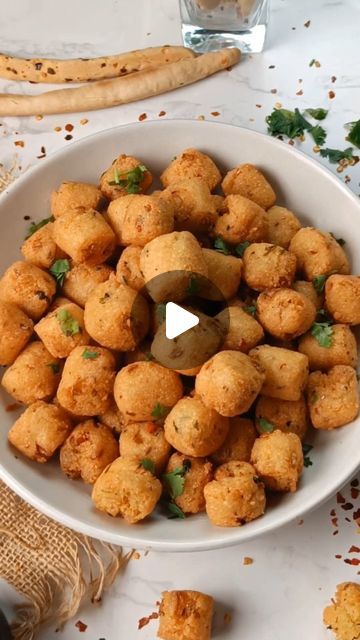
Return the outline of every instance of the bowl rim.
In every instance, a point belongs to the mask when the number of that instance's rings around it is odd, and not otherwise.
[[[219,536],[209,540],[179,541],[160,541],[151,537],[148,532],[144,536],[140,529],[137,536],[129,538],[125,533],[106,532],[106,520],[102,526],[83,523],[81,519],[65,513],[31,491],[26,485],[5,469],[0,460],[0,478],[19,496],[48,517],[73,530],[100,540],[106,541],[112,544],[168,552],[180,552],[203,551],[234,546],[279,529],[321,506],[349,481],[360,468],[360,451],[359,459],[356,465],[348,469],[330,485],[326,486],[316,501],[308,499],[302,507],[295,510],[291,509],[275,522],[264,523],[260,531],[246,531],[246,527],[235,528],[233,537],[221,537],[222,528],[218,528]],[[184,126],[239,130],[240,135],[258,138],[270,146],[275,145],[287,153],[295,154],[299,160],[331,180],[347,199],[352,200],[360,212],[360,201],[352,191],[329,169],[302,151],[291,146],[285,146],[283,142],[266,134],[241,126],[208,120],[200,121],[184,118],[169,119],[163,120],[151,120],[143,122],[133,122],[112,127],[96,132],[75,141],[70,145],[57,150],[49,155],[44,162],[32,166],[6,187],[0,195],[0,216],[6,204],[7,197],[28,182],[30,182],[40,174],[45,166],[71,154],[74,146],[78,148],[119,131],[152,127],[165,129],[177,125]]]

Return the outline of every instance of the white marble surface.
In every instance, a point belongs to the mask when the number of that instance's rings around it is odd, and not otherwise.
[[[359,553],[349,553],[350,547],[360,543],[358,527],[353,517],[360,504],[360,499],[350,498],[350,486],[343,493],[354,507],[345,512],[335,499],[306,518],[302,525],[297,523],[251,543],[222,551],[182,555],[153,553],[132,562],[100,606],[88,606],[58,634],[49,629],[40,634],[40,640],[76,640],[80,634],[74,623],[80,618],[88,627],[82,638],[92,640],[150,640],[156,636],[156,621],[138,632],[137,620],[153,611],[163,588],[192,588],[211,593],[217,599],[214,637],[226,640],[284,640],[321,639],[329,637],[321,622],[322,608],[332,595],[337,583],[346,580],[359,580],[360,566],[345,563],[346,558],[360,559]],[[105,111],[43,118],[5,118],[0,123],[0,163],[11,166],[15,156],[23,170],[34,163],[46,161],[40,147],[48,154],[73,142],[65,139],[64,125],[73,124],[73,140],[115,125],[135,121],[142,112],[149,118],[158,118],[159,111],[166,110],[166,118],[194,118],[202,116],[265,131],[265,117],[277,102],[288,108],[326,107],[331,110],[324,124],[328,132],[327,146],[344,149],[346,145],[344,124],[360,117],[360,62],[358,54],[358,31],[360,8],[358,0],[273,0],[267,47],[263,54],[244,59],[237,68],[171,94]],[[0,49],[19,55],[90,56],[150,45],[180,42],[180,26],[176,0],[101,0],[62,0],[1,0]],[[339,175],[339,179],[350,177],[349,187],[360,195],[360,163]],[[43,87],[0,81],[0,91],[39,92]],[[0,603],[10,611],[17,598],[12,590],[0,582]],[[332,170],[337,168],[314,155],[311,140],[297,145]],[[332,508],[340,519],[338,529],[330,522]],[[243,556],[253,557],[253,565],[243,566]],[[231,624],[224,625],[225,612],[233,614]],[[321,67],[308,67],[312,58],[319,60]],[[329,99],[329,90],[335,91],[335,98]],[[79,124],[84,117],[88,124]]]

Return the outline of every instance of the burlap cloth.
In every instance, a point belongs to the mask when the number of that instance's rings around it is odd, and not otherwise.
[[[0,576],[16,589],[19,594],[24,597],[24,603],[17,608],[16,620],[11,624],[14,640],[34,640],[42,623],[50,623],[60,627],[76,613],[82,603],[87,600],[97,601],[101,598],[103,591],[111,585],[132,554],[124,554],[121,548],[97,541],[76,533],[48,518],[22,500],[0,481]],[[16,159],[8,171],[0,163],[0,192],[17,176],[17,164]]]

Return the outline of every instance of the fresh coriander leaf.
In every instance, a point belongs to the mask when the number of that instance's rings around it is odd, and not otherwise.
[[[225,241],[220,237],[217,237],[214,242],[214,249],[220,253],[224,254],[225,255],[230,255],[231,251],[229,247]]]
[[[155,465],[153,461],[147,458],[145,458],[140,461],[141,466],[148,471],[150,471],[154,476],[155,474]]]
[[[309,67],[311,67],[315,65],[316,61],[317,60],[313,58],[310,62],[309,65]]]
[[[265,119],[268,126],[268,132],[273,136],[277,136],[284,135],[292,139],[303,135],[306,130],[311,130],[313,127],[302,115],[296,107],[295,111],[292,111],[284,109],[274,109],[272,113]]]
[[[359,149],[360,147],[360,119],[356,121],[351,123],[351,126],[350,131],[346,139]]]
[[[269,433],[273,432],[275,428],[273,424],[268,421],[264,418],[259,418],[258,420],[257,418],[257,423],[260,429],[261,433]]]
[[[162,322],[165,320],[166,316],[166,306],[164,303],[160,303],[156,305],[156,315],[159,321]]]
[[[328,113],[328,110],[321,108],[319,108],[311,109],[310,108],[306,110],[306,114],[307,113],[313,118],[320,121],[325,119]]]
[[[330,322],[315,322],[311,329],[311,334],[317,341],[319,345],[326,348],[330,348],[333,343],[333,328]]]
[[[63,285],[66,273],[70,270],[70,263],[68,259],[57,259],[52,265],[49,270],[50,274],[54,277],[59,287]]]
[[[29,227],[26,235],[26,239],[33,235],[34,233],[50,222],[54,222],[54,218],[55,217],[51,216],[47,218],[45,218],[37,223],[33,222],[31,223]]]
[[[250,242],[248,241],[244,241],[244,242],[237,244],[235,248],[235,252],[238,257],[242,258],[244,253],[248,246],[250,246]]]
[[[180,507],[178,507],[175,503],[171,502],[166,503],[166,505],[169,514],[168,519],[184,519],[186,518],[185,514]]]
[[[155,359],[152,353],[150,352],[152,351],[147,351],[144,355],[146,361],[151,361]]]
[[[170,408],[165,406],[160,403],[157,403],[154,407],[151,413],[151,416],[156,419],[160,419],[165,418],[168,414],[170,410]]]
[[[50,363],[46,365],[51,369],[54,374],[55,375],[59,373],[60,371],[60,364],[58,363]]]
[[[303,442],[302,447],[304,458],[304,465],[306,468],[310,466],[312,466],[313,463],[312,462],[308,455],[313,448],[313,446],[309,444]]]
[[[326,275],[322,275],[314,277],[312,283],[315,290],[319,295],[323,292],[326,281],[328,276]]]
[[[139,193],[142,180],[147,169],[145,165],[138,165],[133,169],[125,173],[120,175],[117,169],[114,170],[114,179],[108,183],[113,186],[118,186],[126,190],[128,194],[132,194]]]
[[[309,457],[308,456],[304,456],[304,467],[307,468],[313,465],[313,463]]]
[[[245,306],[244,305],[243,310],[250,315],[255,316],[257,309],[256,305],[251,305],[247,306]]]
[[[114,179],[111,181],[107,183],[112,186],[116,185],[120,185],[120,176],[118,171],[116,167],[114,169]]]
[[[78,322],[72,315],[68,310],[61,308],[60,309],[57,314],[57,318],[61,329],[63,333],[67,336],[71,336],[80,333],[80,326]]]
[[[85,359],[94,360],[98,358],[100,354],[96,351],[91,351],[90,349],[86,348],[85,348],[82,354],[82,357]]]
[[[318,395],[314,392],[311,396],[310,400],[311,404],[312,404],[316,403],[318,399]]]
[[[175,469],[171,472],[163,474],[163,480],[167,488],[172,499],[179,497],[183,493],[185,482],[185,475],[189,470],[191,465],[190,462],[185,460],[183,466]]]
[[[195,276],[191,276],[190,279],[190,281],[186,291],[187,295],[192,296],[198,295],[197,294],[199,290],[199,284],[198,280]]]
[[[346,243],[346,241],[342,238],[337,238],[331,231],[330,234],[336,241],[340,246],[344,246]]]
[[[319,125],[315,125],[317,126],[312,127],[310,131],[310,133],[312,136],[317,146],[323,145],[326,139],[327,135],[326,130],[325,132],[324,128]]]
[[[339,163],[339,162],[344,159],[350,160],[355,157],[353,155],[353,151],[352,147],[349,147],[342,151],[342,150],[333,149],[329,148],[321,149],[320,152],[321,157],[328,158],[329,162],[333,164]]]

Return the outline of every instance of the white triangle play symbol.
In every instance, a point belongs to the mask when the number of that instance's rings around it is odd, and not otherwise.
[[[166,305],[166,314],[165,318],[166,328],[166,337],[169,339],[173,339],[199,324],[199,318],[194,314],[172,302],[168,302]]]

